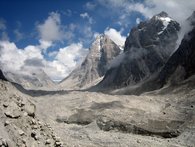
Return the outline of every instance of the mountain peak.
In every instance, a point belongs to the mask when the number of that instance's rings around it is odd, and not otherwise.
[[[113,43],[113,41],[109,38],[110,37],[104,34],[99,34],[92,43],[91,48],[90,46],[90,51],[95,51],[100,52],[104,45],[108,43],[112,43],[111,42]]]
[[[163,24],[167,24],[171,22],[171,21],[175,21],[170,17],[169,16],[166,12],[162,11],[162,12],[158,14],[153,16],[151,20],[154,21],[158,21],[156,20],[160,21],[159,20],[163,22]]]
[[[101,41],[100,40],[106,39],[110,39],[108,35],[107,37],[107,35],[102,33],[102,34],[97,35],[95,39],[95,41],[97,40]]]
[[[88,54],[81,66],[72,71],[72,73],[66,78],[61,82],[61,87],[67,88],[69,89],[80,88],[84,87],[89,84],[93,83],[97,80],[103,77],[106,72],[109,66],[108,66],[111,61],[118,55],[120,54],[121,50],[107,35],[103,34],[99,34],[95,39],[91,46]]]
[[[155,16],[164,17],[169,17],[167,13],[163,11],[158,14]]]

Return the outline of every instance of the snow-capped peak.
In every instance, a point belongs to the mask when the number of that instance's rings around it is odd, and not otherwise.
[[[163,33],[163,32],[167,27],[172,20],[173,22],[173,19],[169,17],[167,16],[169,15],[159,16],[161,15],[157,15],[156,14],[155,19],[158,20],[162,21],[164,27],[162,29],[158,34],[159,35]]]

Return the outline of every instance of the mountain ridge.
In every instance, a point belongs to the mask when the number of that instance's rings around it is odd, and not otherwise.
[[[176,42],[178,38],[178,34],[177,34],[180,29],[180,24],[175,21],[172,18],[168,17],[168,13],[162,12],[152,17],[150,20],[142,22],[137,26],[133,28],[130,33],[125,42],[124,53],[124,57],[121,63],[116,67],[110,68],[105,75],[102,81],[93,88],[98,89],[102,89],[117,88],[124,87],[130,85],[134,85],[145,79],[150,77],[154,73],[159,71],[166,62],[174,50],[176,46]],[[166,25],[164,24],[166,20]]]

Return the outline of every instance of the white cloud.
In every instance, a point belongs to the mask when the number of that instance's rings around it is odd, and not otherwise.
[[[126,37],[121,35],[121,32],[116,30],[113,28],[107,28],[104,32],[104,34],[108,35],[110,39],[114,41],[117,45],[123,46],[125,42],[126,38]]]
[[[15,44],[7,41],[1,41],[0,44],[0,62],[2,67],[3,65],[3,69],[6,70],[16,72],[14,71],[19,71],[26,57],[25,56],[23,53],[23,51],[17,48]]]
[[[141,20],[140,18],[136,18],[136,24],[138,24],[142,21]]]
[[[51,41],[41,40],[40,38],[39,43],[40,43],[39,48],[42,49],[46,49],[51,46],[52,46],[52,42]]]
[[[50,55],[54,57],[54,61],[47,61],[44,57],[42,53],[43,50],[41,49],[39,45],[37,46],[30,45],[22,49],[17,48],[17,47],[14,43],[7,41],[0,41],[0,64],[3,70],[5,71],[9,71],[15,73],[29,73],[33,70],[43,69],[53,80],[61,80],[67,76],[72,70],[82,62],[86,55],[88,51],[87,49],[84,49],[82,43],[72,44],[66,47],[62,48],[60,48],[58,52],[56,51],[52,54]]]
[[[80,16],[81,17],[84,19],[87,19],[90,24],[94,23],[94,21],[92,17],[90,16],[89,15],[86,11],[85,13],[81,13]]]
[[[94,10],[96,6],[96,4],[92,2],[87,2],[85,5],[85,7],[89,10]]]
[[[61,26],[60,14],[52,12],[48,18],[47,18],[43,24],[40,24],[37,26],[39,34],[40,34],[40,40],[51,42],[56,41],[62,41],[64,37],[64,33],[62,25]]]
[[[155,14],[159,13],[160,11],[164,11],[168,13],[169,15],[180,23],[183,23],[186,19],[186,18],[190,16],[195,9],[195,1],[191,0],[185,0],[187,1],[179,0],[166,0],[162,1],[158,0],[146,0],[146,4],[149,5],[153,5],[155,6],[150,9],[148,9],[145,13],[145,15],[150,17]],[[143,13],[144,15],[144,10]]]
[[[81,43],[76,43],[78,44],[72,44],[64,48],[61,48],[58,53],[56,57],[56,61],[57,60],[62,63],[69,69],[72,70],[75,66],[76,68],[77,64],[81,63],[83,60],[86,54],[87,49],[83,49],[83,47]]]

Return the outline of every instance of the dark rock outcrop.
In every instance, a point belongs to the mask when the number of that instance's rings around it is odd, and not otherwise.
[[[7,80],[4,75],[2,71],[0,69],[0,79],[6,81],[7,81]]]
[[[175,21],[169,17],[165,12],[161,12],[160,14],[156,15],[149,20],[144,22],[141,22],[138,26],[133,28],[130,33],[126,40],[124,49],[123,58],[117,66],[113,65],[106,73],[104,79],[95,87],[98,89],[121,88],[130,85],[134,85],[145,79],[149,78],[152,74],[159,71],[167,61],[170,56],[173,52],[176,46],[176,42],[178,38],[177,34],[180,29],[180,25]]]
[[[171,57],[166,64],[160,73],[158,77],[161,84],[164,85],[171,77],[174,73],[178,73],[174,76],[180,76],[180,78],[185,79],[195,74],[195,28],[185,36],[181,43],[181,44],[178,49]],[[172,79],[174,78],[173,76]]]
[[[188,20],[191,22],[192,30],[185,35],[179,47],[172,55],[163,67],[158,73],[153,75],[153,77],[145,81],[141,84],[131,88],[127,89],[123,89],[123,92],[119,92],[119,93],[128,94],[134,94],[138,95],[144,92],[146,92],[162,88],[164,85],[168,84],[171,86],[179,86],[180,83],[184,80],[195,74],[195,13],[193,13],[193,14]]]

